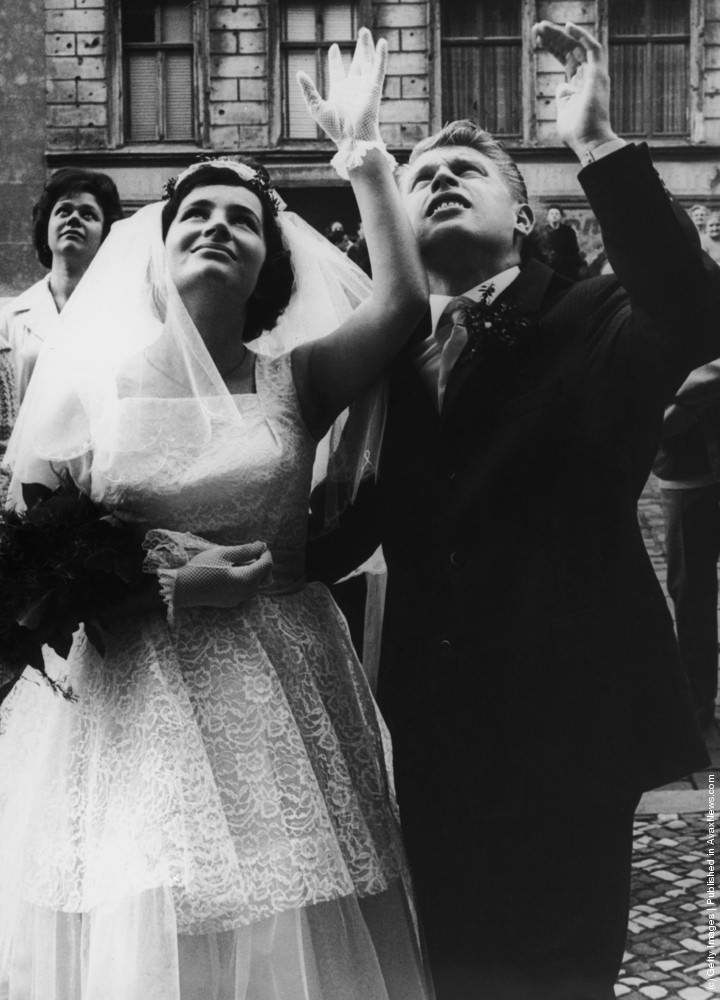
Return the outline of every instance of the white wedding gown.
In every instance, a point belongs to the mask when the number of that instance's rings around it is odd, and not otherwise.
[[[152,526],[194,533],[225,544],[264,539],[274,558],[274,583],[268,591],[233,610],[202,608],[179,611],[172,627],[159,612],[127,620],[110,635],[104,659],[79,633],[64,670],[79,699],[73,703],[61,699],[28,670],[3,707],[0,723],[0,998],[12,1000],[424,1000],[433,994],[426,978],[391,788],[386,736],[341,616],[324,586],[302,581],[309,486],[315,448],[299,414],[288,357],[257,360],[257,393],[235,397],[244,419],[243,432],[215,435],[212,453],[183,454],[182,414],[166,399],[158,408],[157,443],[143,468],[117,469],[112,503],[141,515]]]

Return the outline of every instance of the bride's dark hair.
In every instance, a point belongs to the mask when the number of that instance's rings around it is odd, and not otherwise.
[[[293,285],[294,275],[289,252],[283,244],[281,231],[276,218],[277,210],[276,195],[264,168],[253,159],[237,157],[237,161],[250,167],[257,173],[257,182],[247,182],[231,167],[221,166],[218,162],[199,165],[185,176],[181,175],[177,182],[168,186],[169,196],[162,210],[162,236],[164,241],[181,203],[191,190],[199,186],[226,185],[245,187],[258,196],[263,208],[263,232],[267,253],[254,290],[247,303],[243,340],[248,341],[256,338],[265,330],[272,329],[289,301]]]

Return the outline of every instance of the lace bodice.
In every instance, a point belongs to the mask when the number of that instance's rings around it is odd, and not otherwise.
[[[183,433],[183,400],[159,400],[157,407],[158,447],[148,454],[141,465],[118,456],[112,477],[117,485],[108,487],[104,500],[136,514],[150,526],[191,532],[224,544],[261,540],[266,542],[274,558],[276,586],[297,581],[303,574],[308,502],[315,445],[302,420],[292,376],[290,354],[273,359],[258,355],[256,365],[256,393],[233,396],[243,420],[224,429],[214,424],[210,447],[189,455],[187,444],[190,435]],[[127,400],[121,421],[132,421],[133,400]]]

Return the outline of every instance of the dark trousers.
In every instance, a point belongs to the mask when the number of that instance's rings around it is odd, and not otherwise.
[[[403,823],[438,1000],[611,1000],[624,951],[629,907],[633,822],[638,796],[598,804],[589,778],[588,787],[572,789],[571,802],[527,801],[513,787],[513,775],[507,775],[507,792],[474,819],[426,817],[425,821]]]
[[[696,488],[661,491],[666,532],[667,586],[674,605],[676,628],[681,658],[690,683],[694,703],[702,723],[712,717],[718,686],[718,633],[717,622],[718,588],[717,564],[720,553],[720,483]]]

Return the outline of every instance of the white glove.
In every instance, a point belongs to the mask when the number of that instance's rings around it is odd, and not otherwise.
[[[185,565],[173,571],[175,576],[173,598],[174,609],[186,607],[205,606],[229,608],[234,607],[255,596],[260,588],[270,583],[272,578],[272,558],[265,543],[260,541],[236,546],[213,546],[197,554]]]
[[[313,81],[303,72],[298,73],[297,78],[310,115],[339,148],[332,162],[341,177],[348,178],[348,170],[360,165],[367,151],[372,148],[380,149],[395,166],[394,158],[387,153],[379,131],[379,111],[387,59],[387,42],[381,38],[375,46],[369,29],[361,27],[349,72],[345,72],[339,47],[333,43],[328,52],[329,91],[327,100],[321,97]]]

